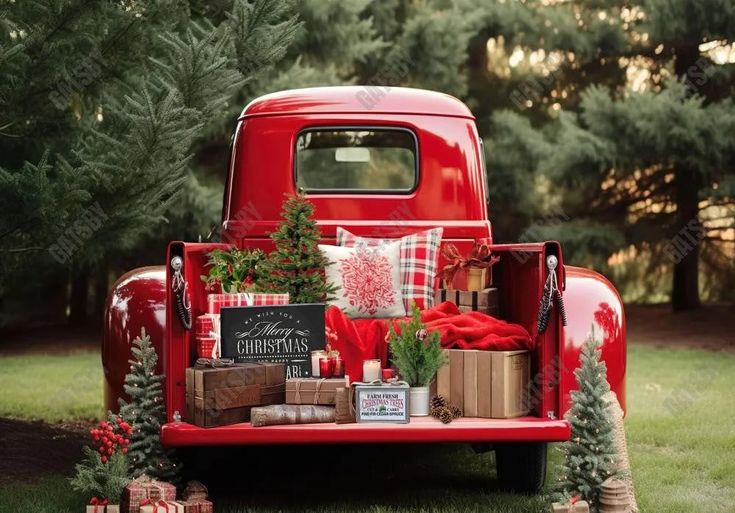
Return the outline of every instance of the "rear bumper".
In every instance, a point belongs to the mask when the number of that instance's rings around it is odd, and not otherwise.
[[[167,446],[202,446],[304,444],[419,443],[482,442],[551,442],[569,440],[570,426],[567,420],[550,420],[533,417],[522,417],[513,419],[496,419],[462,418],[445,425],[432,418],[413,418],[409,424],[348,424],[338,425],[333,423],[300,425],[272,426],[255,428],[248,423],[212,428],[201,428],[185,422],[166,423],[161,430],[161,442]]]

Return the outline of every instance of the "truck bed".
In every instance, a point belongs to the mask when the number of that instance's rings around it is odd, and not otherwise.
[[[504,442],[563,441],[569,439],[571,429],[567,420],[551,420],[531,416],[507,419],[460,418],[445,426],[432,417],[412,417],[410,424],[372,424],[368,423],[338,424],[332,423],[253,427],[250,422],[213,428],[201,428],[185,422],[173,422],[165,424],[162,428],[161,440],[164,445],[173,447],[178,446],[268,445],[281,444],[329,444],[352,443],[433,443],[466,442]]]

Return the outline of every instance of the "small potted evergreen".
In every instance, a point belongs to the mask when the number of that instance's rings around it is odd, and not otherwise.
[[[413,319],[409,322],[400,322],[398,334],[391,323],[389,325],[389,346],[392,356],[392,360],[398,369],[400,377],[410,386],[410,392],[409,407],[411,416],[428,416],[430,411],[429,390],[429,385],[438,370],[444,365],[448,363],[446,355],[441,349],[439,333],[435,331],[429,332],[421,321],[419,308],[414,303],[413,310]]]

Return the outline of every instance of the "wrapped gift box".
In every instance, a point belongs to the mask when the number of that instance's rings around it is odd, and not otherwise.
[[[196,317],[194,333],[196,337],[208,337],[212,332],[217,333],[219,330],[219,314],[207,313]]]
[[[93,497],[90,502],[90,504],[86,506],[86,513],[119,513],[119,505],[109,505],[107,499],[101,500],[96,497]]]
[[[552,513],[589,513],[590,511],[589,505],[587,501],[582,500],[572,503],[573,502],[562,503],[552,503]]]
[[[282,305],[289,304],[289,294],[253,293],[242,292],[235,294],[208,294],[208,313],[215,314],[219,314],[222,307],[231,306],[259,306]]]
[[[224,366],[187,368],[186,376],[187,421],[201,427],[210,427],[226,425],[249,421],[252,407],[261,405],[280,404],[285,401],[285,367],[282,363],[241,363]]]
[[[149,503],[145,502],[139,507],[139,513],[185,513],[185,507],[182,502],[161,500],[153,501]]]
[[[213,503],[206,499],[198,499],[194,500],[188,500],[183,502],[184,509],[184,513],[213,513]]]
[[[175,501],[176,497],[176,489],[174,485],[165,482],[152,479],[145,475],[131,481],[124,489],[120,506],[123,513],[139,513],[141,503],[149,499],[153,501],[163,500],[166,501]]]
[[[213,337],[197,336],[196,339],[197,358],[219,358],[221,355],[221,348],[217,347],[217,339]]]
[[[498,298],[498,288],[487,288],[480,291],[473,291],[453,289],[438,289],[435,293],[435,305],[448,300],[453,303],[463,312],[472,311],[478,311],[497,317],[499,313]]]
[[[293,404],[336,405],[336,393],[338,389],[348,387],[349,385],[348,378],[291,378],[286,380],[286,404]]]
[[[451,404],[462,408],[465,417],[497,418],[513,418],[529,414],[528,387],[530,380],[530,351],[486,351],[450,349],[446,350],[450,362],[438,371],[436,381],[437,393],[448,399]]]

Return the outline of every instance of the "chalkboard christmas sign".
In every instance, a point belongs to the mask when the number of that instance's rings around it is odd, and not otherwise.
[[[324,304],[291,304],[284,305],[237,307],[222,307],[221,312],[221,330],[222,358],[233,358],[237,362],[267,361],[286,364],[286,378],[296,378],[311,377],[311,367],[310,352],[325,348]]]

